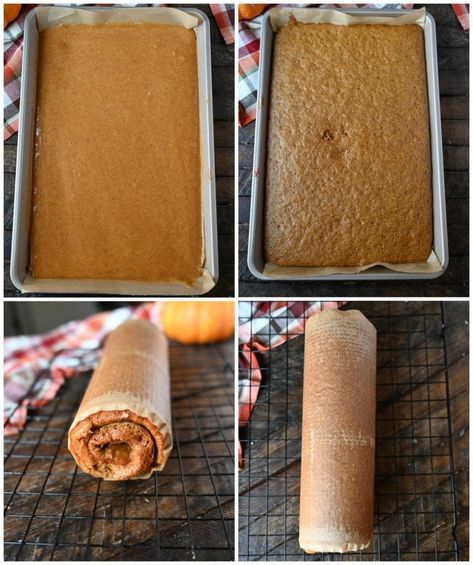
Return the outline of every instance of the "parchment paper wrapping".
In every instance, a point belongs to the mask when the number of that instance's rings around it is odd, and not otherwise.
[[[273,31],[277,32],[280,27],[288,24],[291,19],[301,23],[329,23],[337,25],[353,25],[360,24],[397,25],[416,24],[424,28],[426,11],[424,7],[400,16],[366,16],[348,15],[336,10],[313,8],[283,8],[273,8],[270,12],[270,21]],[[419,263],[397,264],[383,262],[351,267],[281,267],[272,263],[265,263],[263,274],[269,276],[320,276],[336,274],[356,274],[367,270],[375,266],[383,266],[393,271],[408,273],[433,273],[442,271],[441,263],[433,250],[426,263]]]
[[[299,544],[307,553],[356,551],[367,547],[372,540],[373,522],[376,392],[376,329],[359,311],[325,310],[311,317],[306,324],[304,366],[302,446]]]
[[[39,31],[62,24],[85,24],[94,25],[108,23],[120,23],[141,22],[163,24],[181,25],[189,29],[198,29],[201,20],[192,15],[177,9],[164,7],[138,8],[111,8],[95,10],[60,7],[37,7],[36,12],[37,25]],[[159,282],[107,280],[36,279],[27,273],[22,285],[22,292],[60,292],[145,295],[153,294],[174,295],[186,293],[190,287],[197,294],[203,294],[209,291],[216,283],[207,268],[203,267],[201,276],[189,287],[180,281],[166,282]],[[203,95],[199,84],[199,105],[207,104],[207,100],[203,100]],[[201,130],[201,156],[203,162],[203,152],[206,144]],[[202,265],[205,261],[205,233],[203,234]],[[202,195],[202,228],[204,233],[204,198]],[[208,181],[202,172],[202,185]]]
[[[93,476],[111,480],[140,479],[149,477],[152,473],[163,469],[173,447],[171,425],[170,386],[167,339],[151,322],[132,320],[124,323],[107,337],[99,364],[94,373],[69,431],[68,446],[79,467]]]

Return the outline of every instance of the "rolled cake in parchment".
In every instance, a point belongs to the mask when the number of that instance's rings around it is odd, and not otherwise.
[[[325,310],[311,317],[306,323],[304,367],[302,444],[299,544],[307,553],[324,552],[349,552],[367,548],[373,536],[376,390],[376,328],[358,311]]]
[[[156,327],[148,321],[130,320],[122,324],[107,337],[100,361],[94,373],[69,431],[68,446],[78,466],[88,474],[108,480],[140,479],[149,477],[152,473],[163,469],[172,449],[169,364],[167,339]]]

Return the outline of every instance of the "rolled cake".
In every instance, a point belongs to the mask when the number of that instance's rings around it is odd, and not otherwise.
[[[163,469],[172,448],[170,397],[170,387],[167,340],[155,326],[147,321],[131,320],[122,324],[107,337],[99,364],[94,373],[69,431],[68,446],[78,466],[88,474],[108,480],[140,479],[149,477],[152,473]]]
[[[366,548],[372,540],[373,521],[376,391],[376,329],[359,311],[325,310],[310,318],[306,324],[304,368],[300,519],[299,544],[307,553],[324,552],[350,552]]]

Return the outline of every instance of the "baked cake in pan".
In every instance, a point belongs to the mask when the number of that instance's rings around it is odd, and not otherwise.
[[[274,39],[267,150],[265,201],[265,261],[281,266],[351,267],[378,262],[405,263],[425,262],[432,251],[432,208],[429,121],[423,31],[419,26],[305,24],[291,23],[279,29]]]

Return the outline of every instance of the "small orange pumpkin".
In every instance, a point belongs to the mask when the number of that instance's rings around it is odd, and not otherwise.
[[[234,303],[229,301],[190,301],[176,302],[162,302],[160,314],[161,327],[167,337],[183,344],[203,344],[223,341],[230,338],[234,332]]]
[[[4,4],[4,29],[17,18],[22,8],[22,4]]]
[[[251,20],[261,14],[268,5],[269,4],[239,4],[239,20]]]

